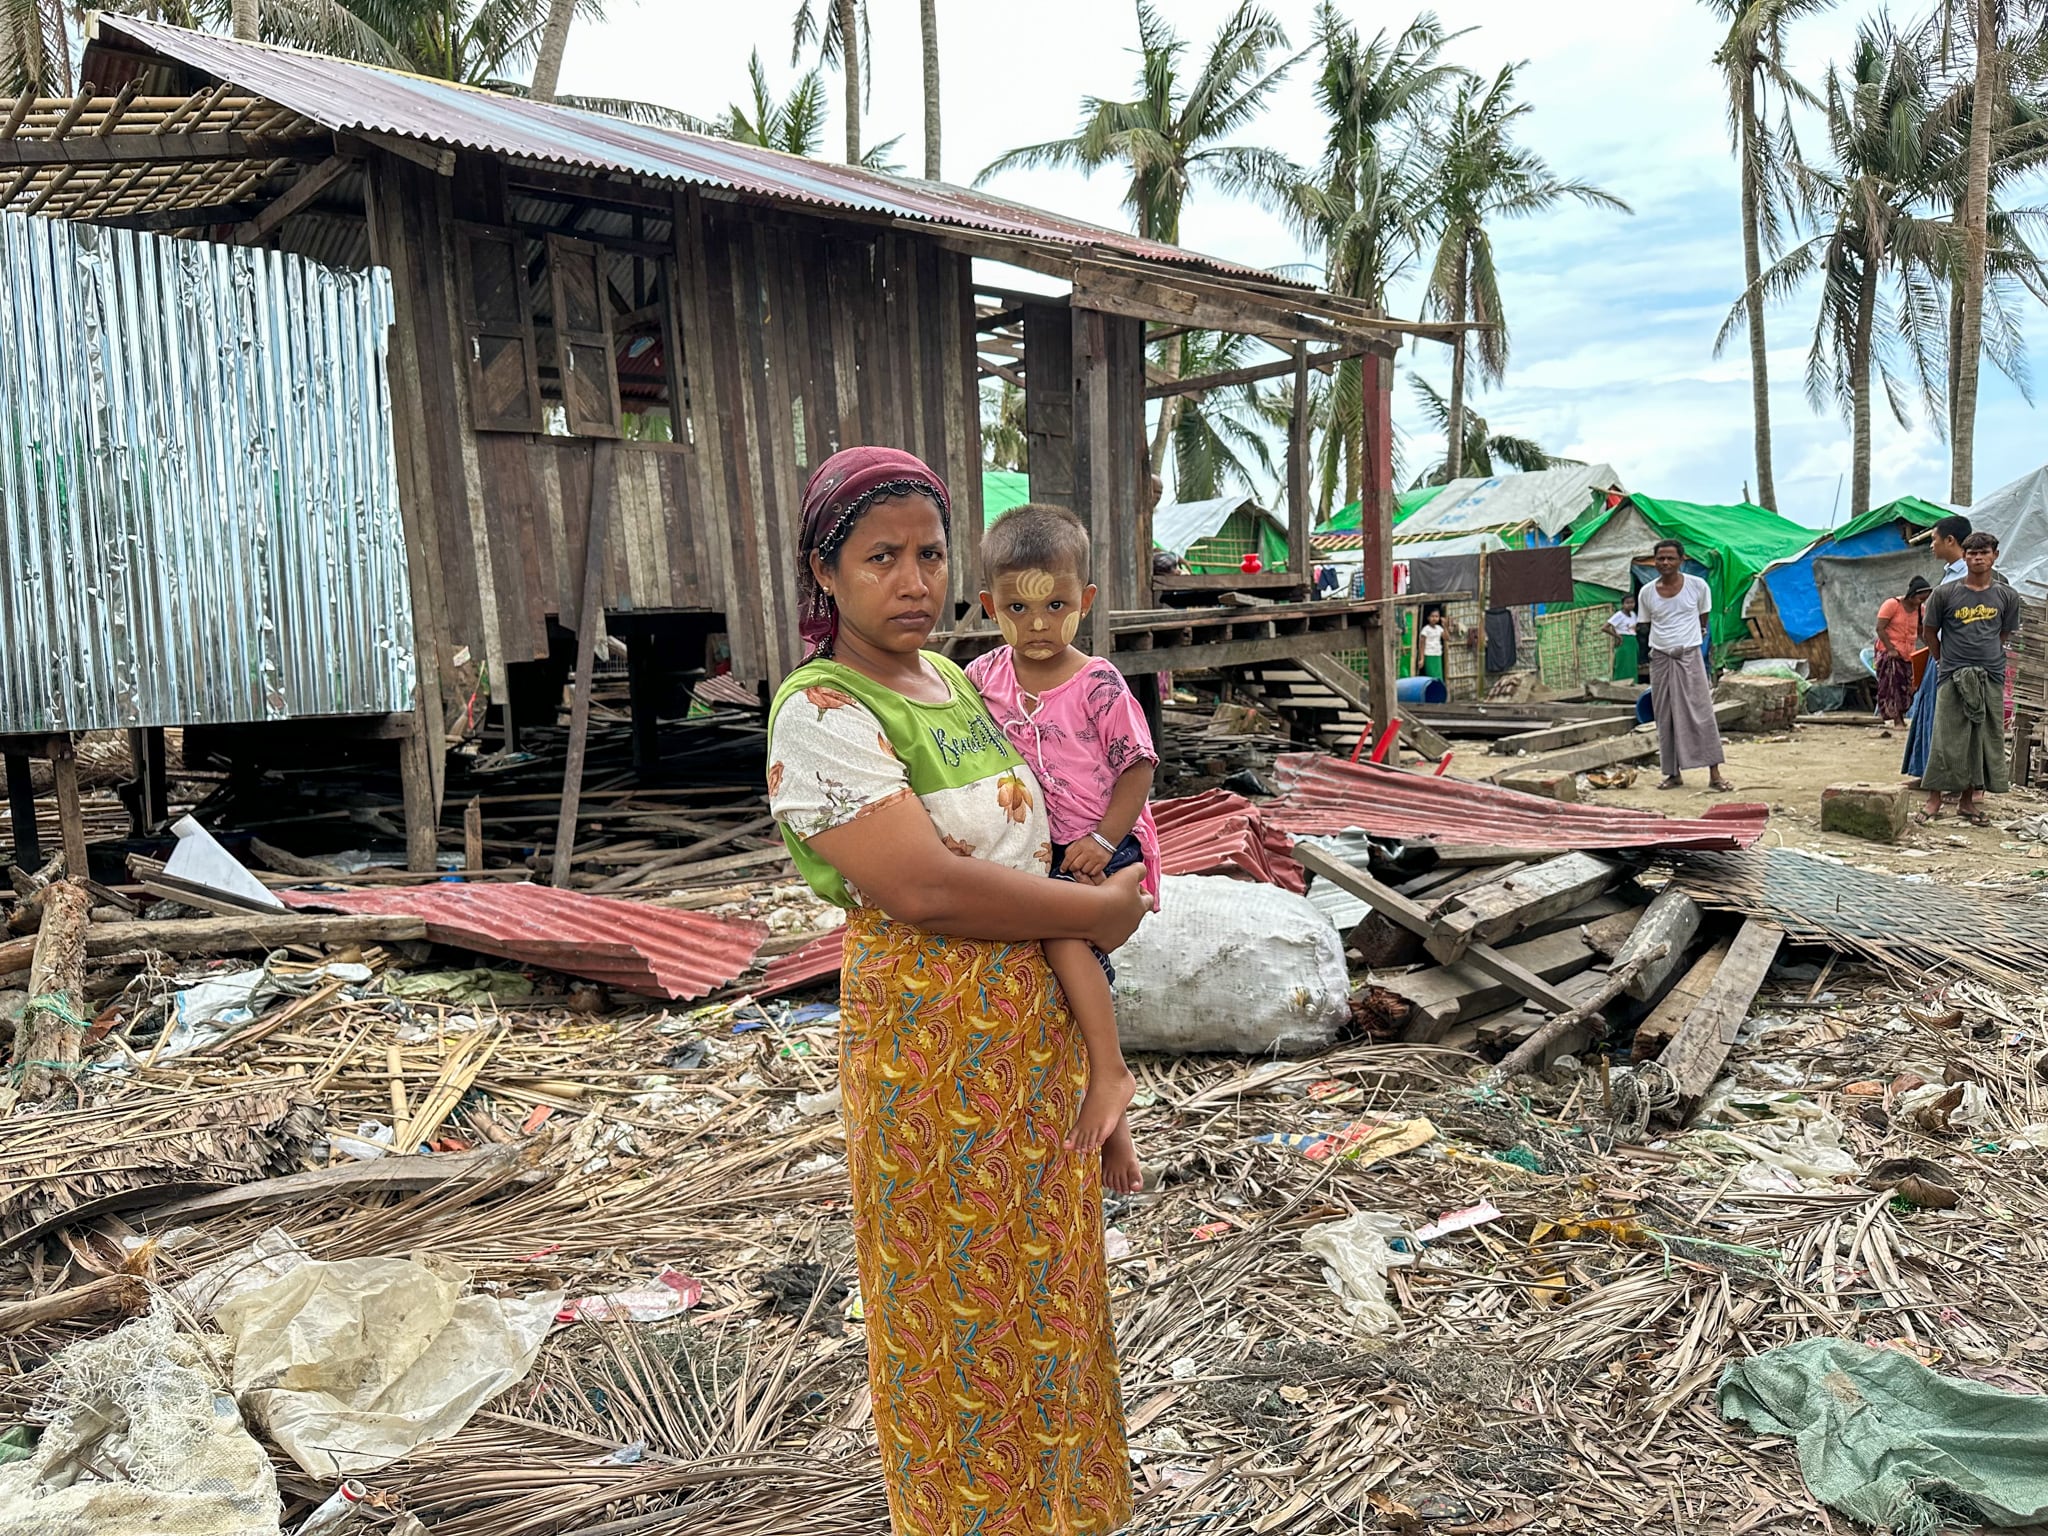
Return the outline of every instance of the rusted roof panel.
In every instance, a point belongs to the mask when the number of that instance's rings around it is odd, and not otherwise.
[[[523,883],[437,883],[415,887],[348,890],[285,890],[278,894],[294,908],[419,917],[433,941],[598,981],[627,992],[683,1000],[701,997],[731,982],[746,970],[770,932],[765,925]]]
[[[772,996],[837,975],[842,968],[846,931],[843,926],[823,934],[802,948],[777,957],[768,964],[762,983],[753,993],[758,997]]]
[[[135,18],[101,13],[96,36],[108,43],[157,53],[270,100],[334,131],[396,135],[409,140],[576,169],[601,171],[755,194],[783,201],[883,215],[1079,247],[1097,247],[1131,257],[1280,283],[1290,280],[1124,232],[1077,221],[951,184],[920,181],[496,93],[287,48],[238,41]]]
[[[1220,874],[1246,877],[1301,894],[1307,887],[1306,875],[1289,851],[1291,838],[1267,822],[1260,810],[1244,797],[1219,789],[1204,794],[1159,803],[1153,807],[1160,845],[1163,873],[1170,875]]]
[[[1482,784],[1406,772],[1319,754],[1282,755],[1275,764],[1283,794],[1260,808],[1268,824],[1298,835],[1326,835],[1356,827],[1378,837],[1565,851],[1639,848],[1730,850],[1751,847],[1764,833],[1769,807],[1758,803],[1720,803],[1698,818],[1672,818],[1646,812],[1551,800]]]

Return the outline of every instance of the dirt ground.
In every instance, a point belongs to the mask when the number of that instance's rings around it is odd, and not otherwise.
[[[1819,830],[1820,795],[1826,785],[1845,782],[1905,783],[1900,767],[1905,733],[1859,724],[1795,726],[1789,733],[1727,736],[1727,773],[1737,792],[1727,797],[1709,792],[1704,771],[1689,773],[1681,790],[1660,792],[1655,762],[1637,763],[1637,779],[1630,789],[1581,789],[1582,799],[1595,804],[1630,807],[1676,815],[1698,815],[1710,804],[1732,800],[1765,802],[1773,813],[1764,846],[1789,846],[1822,852],[1858,865],[1898,873],[1927,873],[1945,881],[2048,879],[2048,844],[2011,831],[2012,823],[2048,810],[2048,798],[2028,788],[1988,799],[1993,827],[1981,829],[1964,825],[1951,813],[1929,828],[1909,825],[1901,845],[1888,846]],[[1483,773],[1499,764],[1464,744],[1451,772]]]

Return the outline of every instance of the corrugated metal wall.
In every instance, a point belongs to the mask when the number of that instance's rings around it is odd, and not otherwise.
[[[411,709],[415,671],[412,617],[384,359],[392,310],[388,273],[335,271],[293,256],[0,213],[0,733],[274,720],[313,715],[386,713]]]

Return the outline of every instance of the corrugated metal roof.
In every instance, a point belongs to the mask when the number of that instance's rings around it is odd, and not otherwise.
[[[434,941],[598,981],[628,992],[685,1000],[701,997],[731,982],[746,970],[770,932],[765,925],[523,883],[442,882],[415,887],[348,890],[285,890],[278,894],[294,908],[419,917]]]
[[[753,993],[758,997],[773,996],[838,974],[842,966],[846,931],[843,926],[829,931],[798,950],[776,957],[767,966],[762,983]]]
[[[160,54],[261,96],[334,131],[383,133],[445,147],[485,152],[575,169],[603,171],[742,192],[818,207],[835,207],[1078,247],[1098,247],[1138,259],[1183,265],[1296,286],[1287,279],[948,184],[926,182],[590,113],[276,46],[237,41],[141,19],[101,13],[96,24],[99,39]]]
[[[338,271],[286,254],[0,212],[0,552],[0,734],[404,712],[413,705],[413,624],[384,356],[392,306],[388,273]]]
[[[1291,839],[1268,823],[1259,809],[1246,798],[1220,789],[1158,804],[1153,807],[1161,854],[1162,872],[1169,875],[1227,874],[1241,876],[1299,893],[1306,889],[1306,875],[1289,851]]]
[[[1356,828],[1383,838],[1568,851],[1637,848],[1731,850],[1750,847],[1765,831],[1770,808],[1758,803],[1716,803],[1700,818],[1670,818],[1651,813],[1579,803],[1561,803],[1492,786],[1305,753],[1280,756],[1275,769],[1284,793],[1259,809],[1267,824],[1298,835],[1324,835]]]

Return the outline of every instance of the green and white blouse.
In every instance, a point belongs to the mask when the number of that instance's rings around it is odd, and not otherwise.
[[[769,802],[799,872],[817,894],[841,908],[868,905],[832,866],[810,851],[809,839],[911,794],[920,799],[946,846],[960,856],[983,858],[1021,871],[1043,873],[1050,867],[1051,845],[1041,789],[959,667],[939,655],[923,656],[950,684],[950,700],[932,705],[910,699],[834,661],[812,661],[794,671],[779,688],[769,714]]]

